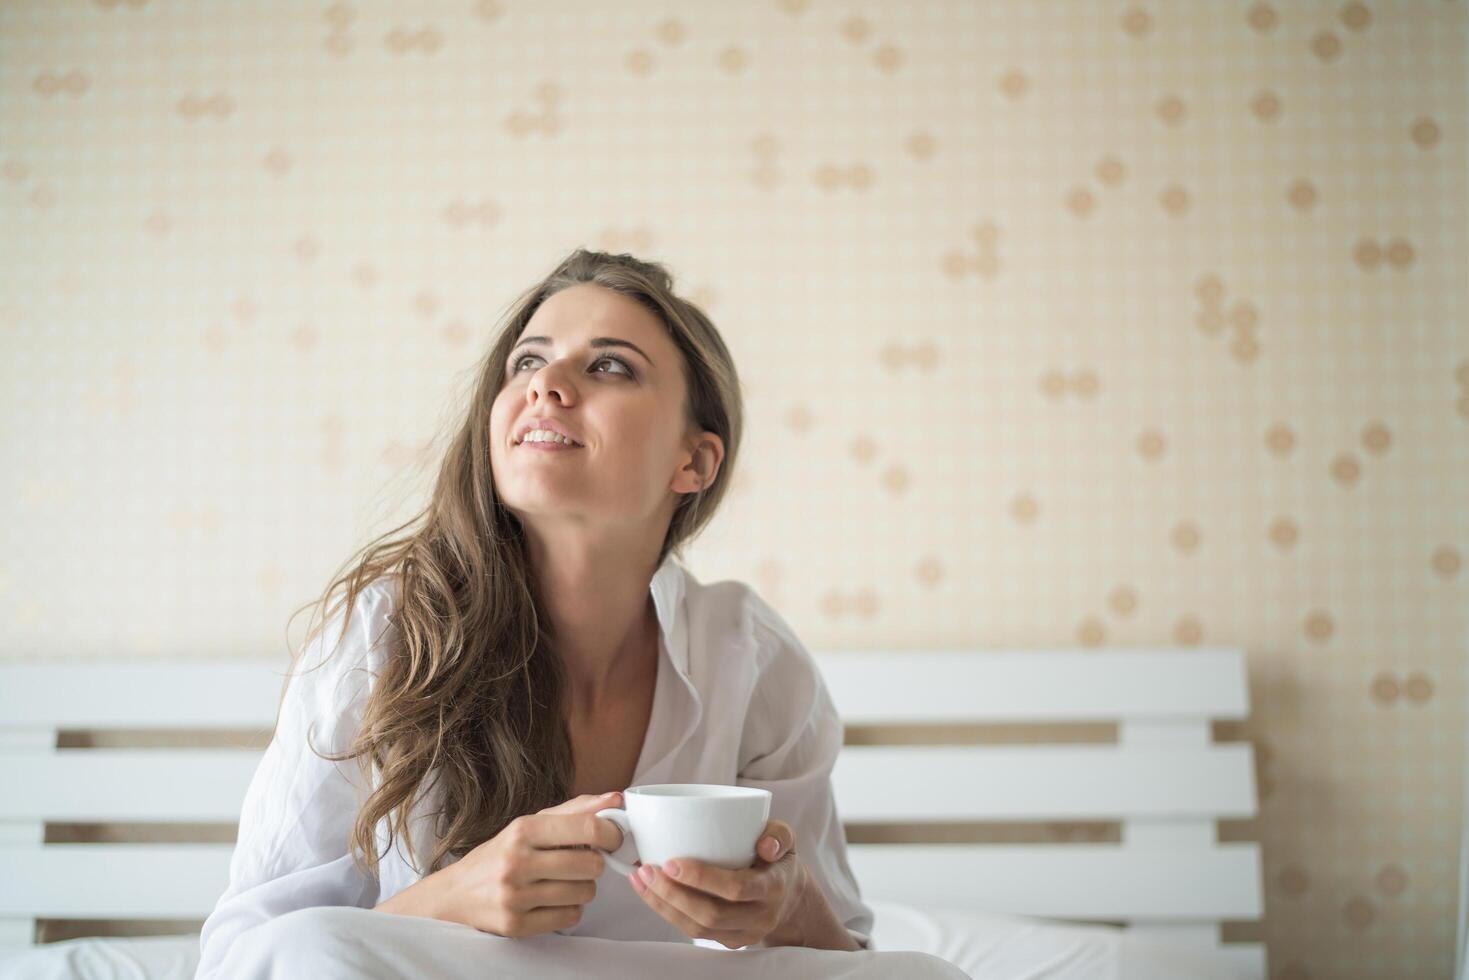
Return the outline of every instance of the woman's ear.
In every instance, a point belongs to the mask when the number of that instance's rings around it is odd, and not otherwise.
[[[721,465],[724,453],[722,441],[717,434],[710,432],[703,432],[695,452],[695,456],[699,471],[699,486],[705,488],[713,484]]]
[[[703,432],[692,449],[690,461],[678,472],[673,488],[677,492],[690,492],[707,488],[713,484],[722,461],[723,453],[722,440],[713,432]]]

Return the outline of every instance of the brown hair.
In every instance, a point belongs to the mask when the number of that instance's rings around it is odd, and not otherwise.
[[[679,500],[658,553],[658,566],[671,552],[682,559],[682,546],[708,524],[727,490],[741,439],[743,409],[740,383],[730,353],[714,325],[699,307],[674,293],[672,275],[659,263],[578,248],[513,303],[480,367],[472,395],[437,472],[430,501],[415,518],[375,539],[349,558],[320,598],[295,610],[326,610],[308,633],[301,651],[343,609],[352,610],[361,589],[386,573],[400,575],[399,597],[390,616],[391,648],[371,689],[349,751],[341,755],[315,754],[335,762],[355,758],[366,776],[374,766],[381,777],[356,816],[350,847],[357,868],[377,874],[376,825],[389,817],[388,850],[400,832],[420,876],[436,871],[498,833],[510,820],[568,799],[574,773],[570,734],[560,708],[565,677],[559,656],[553,655],[519,520],[499,500],[490,464],[490,409],[502,387],[509,353],[537,308],[558,291],[588,282],[633,298],[656,315],[681,353],[688,395],[685,410],[691,432],[711,431],[723,439],[724,457],[713,481]],[[442,791],[442,807],[434,812],[439,842],[425,869],[419,869],[408,817],[417,799],[435,785]],[[336,605],[328,601],[340,586],[346,592]]]

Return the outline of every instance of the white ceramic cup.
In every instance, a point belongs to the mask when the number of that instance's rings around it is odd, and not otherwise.
[[[756,860],[755,847],[768,822],[772,793],[766,789],[715,784],[677,783],[635,786],[623,791],[624,808],[602,808],[595,815],[615,823],[623,833],[622,845],[612,852],[604,852],[606,863],[626,876],[636,870],[634,862],[661,865],[674,858],[689,858],[730,869],[750,868]]]

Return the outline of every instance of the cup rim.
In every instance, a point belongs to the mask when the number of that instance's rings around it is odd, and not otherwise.
[[[658,784],[644,784],[626,788],[623,796],[637,796],[650,799],[669,800],[685,800],[693,802],[707,801],[711,799],[754,798],[773,795],[770,790],[758,787],[745,787],[733,785],[704,783],[662,783]],[[699,789],[700,793],[696,795],[687,795],[676,793],[658,792],[662,790],[686,789],[691,787]]]

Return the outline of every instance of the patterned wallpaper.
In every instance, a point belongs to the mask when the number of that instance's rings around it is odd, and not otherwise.
[[[286,650],[285,619],[356,546],[417,510],[445,424],[459,412],[474,362],[509,299],[577,244],[666,261],[726,334],[748,388],[749,440],[728,509],[689,554],[701,578],[743,577],[784,612],[812,648],[1237,645],[1248,650],[1255,713],[1238,734],[1257,746],[1271,977],[1446,977],[1452,961],[1469,619],[1469,332],[1466,328],[1466,3],[1068,2],[437,3],[11,0],[0,5],[0,303],[5,500],[0,581],[5,658],[263,656]]]

